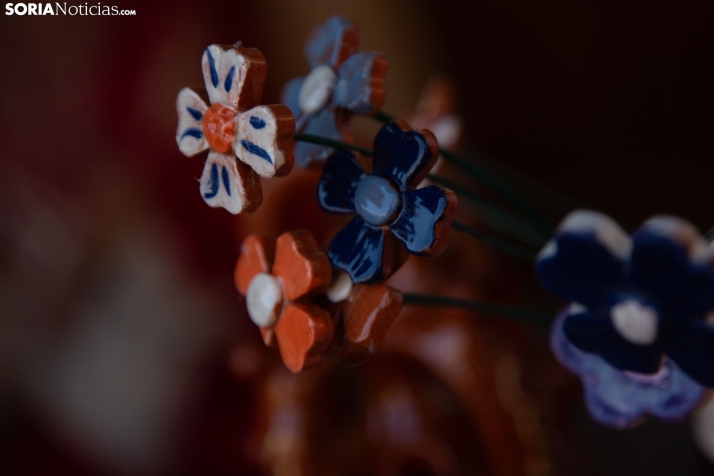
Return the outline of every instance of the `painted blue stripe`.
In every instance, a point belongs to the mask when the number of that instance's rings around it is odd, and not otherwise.
[[[266,125],[266,121],[260,118],[255,116],[251,116],[249,120],[249,121],[251,125],[254,129],[263,129]]]
[[[224,83],[224,87],[227,93],[230,91],[232,87],[232,83],[236,67],[234,66],[233,65],[228,73],[228,74]]]
[[[181,140],[186,137],[193,137],[197,139],[202,139],[203,137],[203,133],[200,129],[194,128],[188,128],[182,135],[179,140]]]
[[[209,199],[214,198],[218,193],[220,185],[218,181],[218,170],[217,166],[214,162],[211,167],[211,171],[209,180],[208,185],[208,191],[204,194],[204,198]]]
[[[189,106],[185,107],[189,113],[196,121],[200,121],[202,118],[202,113],[198,110]]]
[[[210,51],[210,49],[207,49],[206,52],[208,56],[210,70],[211,76],[211,81],[215,89],[216,87],[217,89],[219,82],[218,74],[217,72],[214,59]]]
[[[231,189],[229,179],[229,174],[227,168],[224,166],[222,166],[222,171],[221,171],[224,187],[229,197],[231,194]]]
[[[268,153],[264,149],[253,143],[245,140],[241,140],[241,144],[245,150],[264,159],[270,163],[273,164],[272,160]]]

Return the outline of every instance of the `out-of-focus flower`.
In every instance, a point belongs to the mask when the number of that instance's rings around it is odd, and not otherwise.
[[[326,161],[318,187],[318,198],[321,208],[330,213],[357,215],[333,239],[329,246],[328,255],[334,267],[345,270],[355,283],[376,283],[389,277],[404,262],[399,257],[400,248],[405,248],[410,253],[422,256],[435,256],[441,254],[447,246],[450,227],[458,209],[458,199],[451,190],[433,186],[415,189],[428,173],[438,157],[438,143],[430,131],[412,131],[405,122],[396,121],[381,127],[374,140],[372,174],[365,173],[352,153],[345,151],[336,152]]]
[[[702,399],[705,389],[690,378],[670,359],[665,360],[656,374],[642,374],[619,370],[611,366],[597,355],[581,351],[569,341],[563,331],[563,324],[569,313],[565,311],[559,315],[553,325],[551,333],[551,347],[558,360],[567,368],[579,376],[583,383],[586,405],[593,418],[603,424],[621,429],[633,425],[648,415],[669,421],[677,420],[689,414]]]
[[[351,114],[373,114],[381,108],[385,94],[384,79],[386,75],[387,60],[378,53],[356,52],[358,40],[357,26],[350,20],[341,16],[334,16],[314,29],[305,46],[305,54],[311,70],[308,76],[294,79],[285,84],[281,96],[283,102],[294,112],[297,131],[316,135],[342,141],[347,130],[347,122]],[[304,168],[316,161],[323,161],[332,151],[329,147],[299,141],[295,148],[297,163]]]
[[[179,118],[176,140],[180,151],[187,156],[193,156],[210,149],[200,181],[200,193],[209,206],[222,207],[234,214],[256,210],[263,199],[259,177],[283,176],[289,173],[293,164],[294,117],[285,105],[258,105],[262,95],[267,69],[262,53],[258,49],[233,46],[210,45],[205,51],[201,62],[206,90],[181,89],[177,99],[177,110]]]
[[[537,258],[536,268],[539,279],[547,289],[574,303],[563,325],[563,330],[570,342],[583,351],[597,354],[616,369],[646,374],[655,374],[662,371],[665,355],[696,382],[709,387],[714,386],[714,328],[707,322],[714,311],[714,254],[707,250],[704,240],[692,225],[678,218],[659,217],[649,220],[630,238],[608,217],[592,211],[576,211],[565,218],[553,240],[546,245]]]
[[[447,149],[452,149],[456,148],[461,137],[462,129],[462,122],[459,116],[453,113],[453,86],[449,80],[440,76],[434,76],[425,84],[415,111],[407,120],[411,127],[418,129],[428,129],[433,132],[441,147]]]

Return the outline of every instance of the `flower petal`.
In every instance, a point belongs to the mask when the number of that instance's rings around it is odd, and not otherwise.
[[[332,154],[325,163],[318,186],[317,193],[318,202],[322,209],[329,213],[343,214],[355,212],[354,199],[356,187],[365,174],[361,167],[357,162],[353,154],[347,151],[341,150]]]
[[[714,328],[701,320],[695,320],[683,325],[672,341],[667,347],[667,352],[671,359],[677,363],[682,370],[699,383],[707,387],[714,387]]]
[[[233,144],[233,148],[238,158],[243,162],[247,164],[259,175],[263,177],[283,176],[288,174],[292,168],[294,159],[293,157],[295,124],[292,113],[285,105],[265,105],[256,107],[238,115],[236,139]]]
[[[703,240],[696,229],[689,223],[679,219],[662,217],[649,220],[633,236],[633,248],[630,267],[630,275],[633,282],[643,288],[657,303],[665,315],[672,313],[677,314],[688,305],[689,291],[693,285],[692,260],[704,254],[706,248]]]
[[[329,107],[316,115],[308,119],[303,131],[305,133],[336,140],[344,140],[339,125],[338,118],[334,109]],[[295,159],[300,166],[305,168],[311,165],[315,162],[323,161],[333,152],[332,148],[316,144],[306,142],[298,141],[295,147]]]
[[[383,256],[386,232],[382,228],[370,226],[360,217],[356,215],[347,226],[337,233],[331,242],[328,251],[329,258],[333,265],[347,272],[354,283],[373,283],[384,279],[388,276],[384,269]]]
[[[241,294],[246,295],[250,283],[255,276],[260,273],[269,273],[274,259],[275,251],[275,241],[263,236],[253,234],[246,237],[241,246],[241,253],[237,261],[234,273],[234,281],[237,289]]]
[[[597,354],[612,366],[618,369],[641,373],[650,374],[657,372],[662,362],[662,347],[658,341],[650,345],[642,345],[634,344],[624,339],[614,328],[610,319],[599,316],[587,311],[569,315],[566,319],[563,327],[565,335],[571,343],[583,351]]]
[[[321,362],[323,353],[329,345],[333,337],[334,327],[331,316],[326,311],[315,305],[309,304],[299,304],[289,303],[284,309],[283,313],[275,327],[275,334],[283,361],[287,368],[294,373],[298,373],[305,368],[317,365]]]
[[[687,299],[690,317],[700,317],[705,316],[714,310],[714,270],[709,263],[705,264],[696,263],[692,268],[692,283],[688,292],[689,297]]]
[[[280,94],[280,102],[290,108],[296,120],[302,113],[298,100],[300,89],[306,77],[299,77],[291,80],[284,84]]]
[[[342,16],[333,16],[327,20],[324,24],[316,26],[312,31],[309,38],[306,43],[304,52],[311,69],[323,64],[327,64],[336,68],[357,50],[358,36],[357,26],[350,20]]]
[[[258,105],[262,96],[267,70],[265,59],[260,51],[254,48],[235,47],[222,45],[210,45],[204,52],[202,59],[202,68],[204,80],[211,104],[220,103],[231,106],[240,112]]]
[[[202,130],[202,121],[203,115],[208,107],[200,92],[195,91],[189,88],[183,88],[179,93],[176,103],[179,121],[176,136],[176,141],[180,151],[187,156],[194,156],[208,149],[209,147]]]
[[[401,310],[402,304],[402,294],[383,284],[372,286],[356,285],[343,307],[345,339],[373,353],[382,345],[388,329]]]
[[[374,53],[360,52],[349,57],[339,69],[338,77],[333,96],[333,103],[339,106],[344,107],[355,113],[362,114],[372,114],[380,110],[385,96],[385,80],[387,65],[387,60],[381,55]]]
[[[414,188],[424,179],[438,158],[439,154],[438,144],[433,134],[429,130],[419,131],[413,131],[404,121],[394,121],[383,126],[378,132],[374,139],[373,156],[373,173],[392,178],[403,191]]]
[[[213,208],[222,207],[231,213],[236,214],[247,211],[254,211],[262,203],[262,192],[259,178],[248,165],[236,160],[234,156],[225,155],[212,151],[208,155],[200,181],[200,192],[205,202]]]
[[[390,229],[411,253],[426,256],[435,256],[443,252],[448,244],[449,230],[458,210],[458,201],[455,194],[450,190],[441,188],[436,185],[406,192],[402,196],[402,210],[395,220],[390,225]]]
[[[310,233],[305,230],[299,230],[283,233],[277,240],[273,275],[282,281],[285,298],[289,301],[294,301],[303,297],[313,295],[324,291],[329,285],[331,281],[331,267],[327,256],[320,250],[318,245]]]
[[[556,237],[545,246],[536,259],[536,272],[540,281],[545,288],[567,300],[577,302],[598,311],[604,304],[608,291],[617,286],[624,274],[631,247],[630,239],[614,221],[599,213],[588,211],[576,211],[567,216],[560,226]]]
[[[595,354],[589,354],[579,350],[568,340],[563,331],[563,323],[568,313],[562,313],[554,322],[551,333],[551,347],[557,359],[566,367],[578,375],[583,383],[587,408],[595,420],[603,424],[622,429],[630,426],[638,421],[647,413],[665,420],[675,420],[683,417],[693,410],[704,394],[704,389],[685,374],[669,359],[665,360],[660,371],[652,376],[623,372],[611,366]]]

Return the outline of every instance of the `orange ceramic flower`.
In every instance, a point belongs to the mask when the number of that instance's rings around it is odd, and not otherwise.
[[[401,293],[384,284],[372,285],[353,284],[348,274],[339,270],[334,277],[333,282],[325,294],[329,300],[339,304],[335,316],[335,338],[333,344],[327,352],[332,359],[343,365],[353,366],[363,362],[382,345],[390,326],[401,311],[403,298]]]
[[[319,364],[323,354],[332,341],[334,327],[330,313],[306,299],[324,291],[331,282],[331,267],[328,258],[319,248],[313,237],[305,230],[285,232],[274,242],[267,238],[252,234],[244,240],[235,271],[235,284],[240,293],[246,296],[248,312],[251,318],[261,329],[265,343],[271,346],[277,342],[284,363],[292,372],[296,373],[307,367]]]

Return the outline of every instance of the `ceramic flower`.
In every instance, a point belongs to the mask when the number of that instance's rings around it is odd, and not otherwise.
[[[251,320],[260,327],[266,345],[273,345],[277,342],[284,363],[291,371],[296,373],[307,367],[319,364],[325,351],[332,341],[334,328],[331,315],[319,306],[307,299],[324,291],[331,282],[331,264],[308,231],[301,230],[284,233],[275,241],[256,235],[250,235],[244,240],[235,271],[235,284],[240,293],[246,296],[247,309]]]
[[[177,109],[179,120],[176,139],[180,151],[187,156],[194,156],[204,151],[209,152],[200,181],[200,194],[210,207],[222,207],[234,214],[254,211],[263,200],[259,177],[283,176],[290,172],[293,162],[294,119],[290,110],[284,105],[258,105],[262,95],[267,69],[262,53],[256,49],[233,46],[210,45],[202,56],[202,67],[206,90],[181,89],[177,99]]]
[[[335,16],[313,30],[305,46],[305,54],[311,70],[308,76],[291,80],[283,88],[281,99],[292,111],[295,116],[297,131],[343,141],[343,134],[347,132],[347,121],[351,113],[372,114],[380,110],[385,94],[384,81],[387,63],[384,57],[375,53],[357,52],[358,34],[356,25],[345,17]],[[300,167],[306,167],[315,161],[323,161],[331,152],[331,148],[309,143],[297,142],[294,153]]]
[[[327,299],[340,305],[336,313],[336,338],[339,334],[335,347],[342,348],[349,344],[353,344],[371,353],[375,352],[381,345],[391,324],[401,311],[403,298],[400,292],[384,284],[370,285],[353,284],[347,272],[339,270],[333,273],[333,282],[325,292]]]
[[[318,202],[327,213],[356,214],[350,223],[335,236],[329,246],[328,255],[334,267],[346,271],[355,283],[376,283],[389,277],[404,261],[399,256],[402,250],[421,256],[435,256],[443,252],[447,245],[450,226],[458,209],[458,200],[452,191],[435,186],[416,189],[438,158],[438,143],[430,131],[412,131],[405,122],[397,121],[382,126],[374,140],[372,172],[367,174],[349,151],[338,151],[326,160],[318,186]]]
[[[586,405],[593,418],[600,423],[620,429],[631,426],[649,415],[668,421],[678,420],[689,414],[703,398],[705,389],[681,371],[677,365],[669,359],[665,359],[657,373],[653,374],[643,374],[617,370],[597,355],[581,351],[568,340],[563,331],[563,325],[568,315],[567,311],[558,316],[554,323],[551,334],[551,347],[557,359],[567,368],[579,376],[583,384]],[[576,307],[573,312],[577,313],[581,310]]]
[[[413,127],[419,129],[428,129],[433,132],[442,148],[453,149],[457,147],[462,133],[462,122],[459,116],[453,112],[454,92],[452,83],[444,77],[434,76],[428,80],[422,91],[416,110],[406,121]]]
[[[537,256],[536,268],[539,279],[545,288],[576,304],[563,323],[563,330],[569,341],[582,351],[596,354],[617,369],[646,374],[657,374],[666,356],[689,376],[702,385],[714,387],[714,328],[709,323],[714,307],[714,279],[713,256],[695,228],[685,221],[670,217],[659,217],[648,220],[630,239],[614,221],[596,212],[578,211],[569,215],[560,226],[554,239]]]

